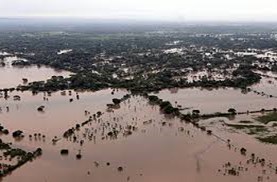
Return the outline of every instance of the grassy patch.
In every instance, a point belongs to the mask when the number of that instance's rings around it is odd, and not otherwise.
[[[247,134],[251,135],[255,135],[261,133],[266,133],[270,131],[265,127],[257,127],[255,128],[250,128],[248,133],[247,131]]]
[[[248,125],[234,124],[227,124],[227,126],[232,127],[236,129],[242,129],[251,128],[255,128],[266,129],[265,126],[259,125]]]
[[[254,123],[252,121],[244,120],[240,121],[238,122],[240,123],[247,124]]]
[[[273,113],[269,113],[265,115],[257,117],[256,119],[255,117],[256,120],[262,123],[267,124],[272,121],[277,121],[277,112],[271,112]]]
[[[258,140],[265,143],[276,144],[277,144],[277,135],[272,135],[274,136],[262,137],[257,137]]]
[[[233,124],[226,124],[230,127],[240,130],[244,130],[244,132],[250,135],[255,135],[263,133],[268,133],[269,131],[266,126],[260,125],[249,125]]]

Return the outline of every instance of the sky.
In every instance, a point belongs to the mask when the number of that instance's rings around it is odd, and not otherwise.
[[[83,18],[106,19],[156,20],[173,21],[256,21],[277,21],[277,0],[0,0],[0,17],[70,17]]]

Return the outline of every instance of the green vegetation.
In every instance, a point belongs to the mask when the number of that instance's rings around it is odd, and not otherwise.
[[[237,109],[231,108],[229,110],[228,108],[228,113],[232,113],[230,114],[235,115],[237,111],[235,110]]]
[[[252,135],[257,135],[261,134],[262,135],[269,133],[269,131],[267,127],[252,127],[254,128],[250,128],[248,132],[247,133],[247,134]]]
[[[156,103],[160,102],[160,99],[156,96],[152,95],[151,94],[148,98],[150,102]]]
[[[116,88],[124,88],[138,93],[156,91],[166,88],[209,87],[227,87],[244,88],[260,81],[261,76],[254,71],[259,70],[273,70],[277,67],[275,63],[253,56],[246,55],[240,56],[235,52],[248,52],[250,48],[276,48],[277,42],[269,33],[255,33],[255,36],[251,36],[239,27],[232,27],[232,31],[236,32],[240,32],[240,38],[245,41],[239,41],[236,34],[221,34],[230,29],[223,26],[219,28],[222,32],[215,28],[206,27],[208,31],[200,37],[196,32],[205,32],[205,29],[199,30],[199,27],[186,27],[186,30],[163,30],[162,34],[155,31],[150,34],[145,26],[140,31],[124,32],[109,30],[102,32],[95,32],[93,28],[83,31],[81,27],[74,32],[65,30],[63,34],[53,34],[49,32],[29,30],[25,32],[3,32],[0,35],[0,50],[8,52],[15,56],[29,60],[26,62],[18,61],[13,64],[24,66],[33,64],[36,65],[46,65],[54,68],[67,70],[76,73],[69,78],[57,77],[55,76],[46,81],[42,81],[32,82],[22,86],[17,87],[18,90],[32,90],[33,92],[44,91],[54,91],[68,89],[76,89],[99,90],[109,87]],[[222,75],[222,79],[216,79],[211,76],[206,75],[190,81],[188,79],[192,73],[200,72],[206,71],[210,74],[217,74]],[[65,49],[71,49],[73,51],[62,54],[58,54],[59,50]],[[182,53],[166,51],[165,50],[180,49]],[[178,40],[178,44],[172,44],[170,43]],[[7,56],[1,55],[0,60]],[[22,36],[25,33],[31,36]],[[226,50],[229,56],[226,59]],[[153,27],[156,31],[160,28]]]
[[[31,161],[42,154],[42,150],[41,148],[37,148],[34,152],[28,152],[23,150],[19,148],[11,148],[11,146],[7,144],[5,145],[3,144],[5,143],[1,142],[1,146],[5,146],[5,147],[1,147],[1,149],[0,149],[5,157],[15,158],[17,159],[17,163],[13,165],[9,165],[2,163],[0,163],[1,167],[2,166],[0,170],[0,178],[9,174],[13,171],[15,170],[29,161]]]
[[[239,122],[239,123],[246,124],[254,123],[251,121],[246,120],[242,120],[240,121]]]
[[[267,124],[272,121],[277,121],[277,112],[270,112],[272,113],[268,113],[264,115],[260,116],[256,118],[255,119],[260,122],[266,124]]]
[[[276,144],[277,144],[277,135],[271,135],[273,136],[261,137],[257,137],[258,140],[265,143]]]
[[[261,129],[265,129],[266,127],[262,125],[249,125],[235,124],[227,124],[227,126],[232,127],[236,129],[244,129],[248,128],[249,129],[254,128],[259,129],[257,128]]]
[[[22,156],[26,155],[26,151],[25,151],[21,149],[17,148],[18,149],[10,149],[6,151],[3,153],[5,157],[6,156],[11,156],[9,157],[13,158],[17,156]]]
[[[1,139],[0,144],[0,150],[6,150],[11,148],[9,144],[1,142],[3,141]]]
[[[121,100],[116,98],[115,98],[111,100],[113,101],[112,102],[116,105],[120,104],[121,102]]]
[[[69,150],[67,149],[61,149],[60,154],[63,155],[68,155],[69,154]]]
[[[244,132],[250,135],[257,135],[262,134],[269,133],[269,131],[267,127],[262,125],[250,125],[234,124],[227,124],[227,126],[240,130],[244,130]]]

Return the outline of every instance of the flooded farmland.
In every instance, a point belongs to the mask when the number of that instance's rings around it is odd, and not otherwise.
[[[221,166],[228,162],[236,164],[243,163],[246,159],[240,153],[228,148],[226,144],[219,139],[212,136],[207,137],[206,132],[201,132],[194,128],[189,124],[182,123],[179,119],[166,118],[162,115],[157,107],[149,105],[146,100],[140,97],[135,97],[121,103],[121,108],[110,113],[105,113],[101,119],[92,122],[77,133],[78,142],[63,139],[53,146],[49,140],[51,134],[49,133],[44,141],[38,139],[30,141],[27,136],[21,141],[15,144],[17,145],[29,148],[39,145],[44,148],[43,156],[12,173],[12,175],[7,177],[5,181],[13,181],[17,180],[26,181],[39,181],[43,180],[50,181],[75,181],[80,178],[83,181],[89,181],[93,180],[98,181],[127,181],[127,179],[134,181],[180,181],[184,180],[197,181],[201,181],[208,177],[214,181],[233,181],[236,177],[243,181],[248,181],[252,179],[256,179],[256,176],[261,169],[258,167],[252,169],[250,164],[248,171],[238,177],[230,176],[226,176],[217,171],[225,169]],[[126,136],[120,135],[115,139],[106,138],[104,133],[109,132],[108,122],[110,125],[124,128],[129,125],[136,127],[132,135]],[[62,148],[68,148],[70,152],[68,156],[60,156],[59,151]],[[88,139],[88,132],[97,130],[94,140]],[[74,157],[81,149],[82,159],[78,160]],[[118,166],[122,166],[123,171],[118,171]],[[81,146],[79,141],[83,140],[84,144]]]
[[[276,147],[263,144],[243,133],[233,133],[220,129],[213,129],[215,135],[210,135],[179,119],[166,116],[161,113],[159,107],[148,103],[146,99],[140,96],[134,96],[122,102],[119,108],[108,111],[106,104],[110,104],[113,98],[120,98],[128,92],[119,90],[111,94],[112,89],[102,91],[78,93],[79,99],[75,99],[77,93],[73,92],[70,97],[68,90],[65,95],[60,92],[52,93],[50,97],[42,93],[34,96],[30,92],[18,93],[12,93],[10,98],[3,102],[2,107],[10,106],[9,112],[2,111],[0,117],[4,126],[12,130],[19,128],[24,131],[25,137],[20,141],[15,141],[11,137],[3,136],[3,138],[12,142],[17,146],[28,150],[32,150],[39,146],[43,149],[43,156],[21,167],[5,178],[4,181],[86,181],[139,181],[143,182],[154,181],[225,181],[230,182],[235,180],[243,182],[254,181],[261,178],[265,181],[275,181],[277,177],[275,170],[277,159],[274,153]],[[101,116],[93,119],[78,129],[72,137],[66,138],[62,137],[64,131],[87,119],[91,115],[99,111],[104,112]],[[257,157],[262,158],[266,157],[265,165],[251,160],[251,153],[255,153]],[[42,104],[46,106],[44,113],[37,112],[36,108]],[[28,137],[34,133],[46,134],[46,138],[38,137]],[[21,101],[12,101],[12,95],[17,94],[21,96]],[[243,155],[239,152],[242,146],[247,148],[247,154]],[[68,155],[60,155],[60,149],[68,149]],[[118,131],[117,136],[109,135],[110,131]],[[51,141],[55,136],[59,139],[55,144]],[[73,102],[69,102],[70,98],[74,98]],[[233,167],[236,172],[232,173]]]
[[[179,89],[163,90],[156,94],[159,98],[170,101],[172,103],[176,103],[176,105],[181,105],[183,109],[182,112],[185,113],[190,112],[195,109],[199,109],[201,113],[209,114],[219,112],[226,112],[230,108],[234,108],[238,111],[242,112],[246,112],[248,110],[259,110],[263,108],[266,109],[271,109],[276,107],[276,103],[277,99],[275,98],[271,98],[264,96],[258,95],[252,92],[245,93],[240,89],[226,88],[212,89],[190,88],[185,89]],[[261,85],[257,87],[262,87]]]
[[[255,181],[275,181],[277,177],[276,173],[277,161],[275,154],[276,146],[262,143],[246,132],[232,128],[232,124],[238,124],[246,119],[254,122],[256,115],[241,115],[234,118],[223,118],[217,117],[199,121],[200,125],[213,131],[212,135],[174,116],[164,115],[158,106],[151,104],[147,99],[141,96],[135,96],[128,97],[116,107],[109,108],[108,105],[112,103],[114,98],[123,98],[131,93],[125,90],[117,89],[107,89],[94,92],[69,90],[54,92],[45,92],[33,93],[28,91],[22,92],[14,91],[9,93],[7,97],[1,96],[1,109],[0,116],[1,124],[11,132],[20,129],[24,134],[24,138],[16,139],[9,135],[1,134],[1,139],[27,151],[33,151],[38,147],[43,149],[43,155],[19,168],[5,177],[2,181],[78,181],[137,181],[141,182],[156,181],[166,182],[171,181],[177,182],[182,181],[232,181],[237,180],[242,182]],[[235,108],[239,111],[267,109],[276,107],[276,98],[266,97],[253,92],[243,92],[238,89],[225,88],[211,90],[196,88],[180,89],[163,90],[156,94],[162,99],[170,101],[173,105],[181,105],[183,113],[191,112],[195,109],[199,109],[203,113],[225,112],[230,108]],[[262,80],[260,84],[255,85],[252,89],[265,88],[272,88],[267,84],[274,83]],[[17,68],[7,65],[5,69],[14,70],[8,74],[14,75],[19,70],[25,68]],[[45,68],[27,67],[25,73],[35,70],[44,73],[39,69],[49,69]],[[18,84],[22,75],[21,72],[15,80],[6,84]],[[6,164],[13,163],[13,159],[1,158],[2,162]],[[69,136],[67,132],[69,128],[74,128]],[[41,79],[45,79],[48,75],[42,75]],[[55,73],[44,70],[50,75]],[[242,149],[248,150],[243,154]]]
[[[277,77],[276,73],[268,72],[264,73],[260,73],[263,75],[261,80],[260,83],[253,85],[252,88],[258,91],[263,92],[264,92],[270,95],[277,96],[277,92],[276,88],[277,84]]]
[[[10,94],[8,99],[1,98],[1,123],[12,130],[21,129],[27,132],[34,133],[42,132],[51,134],[53,136],[62,134],[64,130],[73,126],[79,121],[79,122],[87,119],[84,114],[85,109],[94,112],[106,110],[106,104],[110,103],[113,97],[122,97],[126,91],[122,91],[120,90],[113,95],[111,94],[112,90],[110,89],[95,92],[77,92],[73,91],[55,92],[50,95],[42,92],[34,95],[30,92],[17,92],[15,91]],[[38,112],[37,108],[41,106],[45,107],[43,112]],[[20,96],[20,101],[14,100],[14,96]],[[9,107],[9,112],[6,111],[6,107]],[[69,99],[73,99],[72,103]],[[76,98],[78,94],[79,99]]]
[[[5,64],[4,66],[0,67],[0,88],[10,88],[15,87],[19,85],[23,85],[24,83],[22,79],[24,78],[28,80],[28,82],[39,81],[49,79],[53,76],[62,76],[67,77],[71,75],[73,73],[66,71],[60,70],[56,70],[52,68],[44,66],[38,66],[34,65],[26,66],[14,66],[11,64],[15,61],[20,60],[27,60],[19,58],[15,56],[10,56],[12,57],[6,57],[2,60]]]

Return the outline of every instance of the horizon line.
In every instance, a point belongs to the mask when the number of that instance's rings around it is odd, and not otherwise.
[[[57,15],[49,16],[44,16],[40,15],[42,16],[0,16],[0,20],[6,19],[7,20],[16,20],[14,19],[23,20],[31,20],[35,19],[46,20],[57,20],[55,21],[64,20],[86,20],[107,21],[121,21],[126,22],[130,21],[141,22],[147,22],[168,23],[184,23],[182,24],[189,23],[237,23],[254,24],[252,23],[258,24],[277,23],[277,20],[238,20],[228,19],[224,20],[216,19],[184,19],[180,20],[176,19],[150,19],[130,18],[107,18],[95,17],[75,16],[55,16]]]

